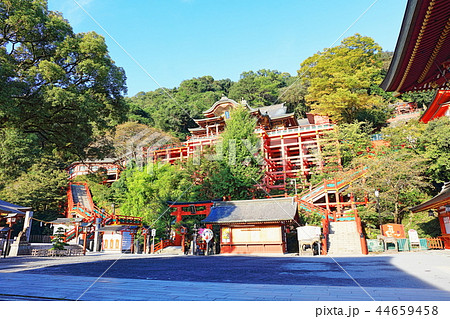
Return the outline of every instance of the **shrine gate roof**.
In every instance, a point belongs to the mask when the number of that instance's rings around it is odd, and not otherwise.
[[[449,83],[447,79],[450,75],[450,1],[446,0],[409,0],[407,4],[405,14],[392,61],[387,74],[384,80],[380,86],[386,91],[394,91],[397,95],[411,91],[422,91],[432,89],[448,87]]]

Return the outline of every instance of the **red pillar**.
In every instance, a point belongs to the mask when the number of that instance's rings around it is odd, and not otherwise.
[[[175,246],[180,246],[181,244],[182,239],[180,233],[179,235],[180,229],[177,229],[175,236],[174,243]],[[176,223],[181,222],[182,220],[182,207],[177,207],[176,214]]]
[[[144,232],[144,242],[143,253],[146,254],[147,252],[147,232]]]

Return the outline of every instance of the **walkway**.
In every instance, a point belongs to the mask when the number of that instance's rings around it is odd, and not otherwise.
[[[114,255],[95,255],[76,257],[46,258],[14,257],[0,260],[0,300],[147,300],[156,301],[209,300],[268,300],[365,301],[450,300],[450,252],[429,252],[405,253],[385,256],[345,257],[292,257],[207,256],[172,256],[122,255],[120,259]],[[112,266],[101,279],[97,277]]]

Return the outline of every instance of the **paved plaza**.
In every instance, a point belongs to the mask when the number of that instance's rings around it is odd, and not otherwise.
[[[11,257],[0,260],[0,300],[116,300],[179,301],[212,301],[216,300],[243,301],[263,300],[268,301],[288,300],[299,301],[373,301],[409,301],[413,300],[428,301],[450,300],[450,251],[428,251],[356,257],[330,257],[326,256],[302,257],[293,255],[277,256],[197,256],[92,254],[78,257]]]

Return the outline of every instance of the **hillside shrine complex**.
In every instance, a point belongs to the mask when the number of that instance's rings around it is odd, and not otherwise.
[[[199,224],[190,231],[183,226],[171,232],[170,238],[164,240],[147,226],[143,225],[142,218],[115,214],[114,208],[108,211],[95,205],[87,183],[69,183],[65,216],[50,222],[55,232],[62,232],[64,241],[70,244],[63,254],[79,254],[87,251],[160,253],[169,248],[177,250],[181,253],[202,254],[216,253],[225,254],[281,254],[288,253],[311,254],[342,254],[359,255],[371,252],[434,249],[450,249],[450,183],[445,183],[440,193],[428,201],[409,209],[413,212],[435,210],[438,214],[441,236],[433,239],[420,239],[413,230],[406,234],[401,225],[391,224],[381,225],[382,235],[377,239],[365,239],[357,206],[369,204],[368,197],[361,200],[343,193],[353,181],[365,177],[365,169],[355,170],[344,178],[324,181],[307,189],[297,189],[296,180],[308,181],[313,170],[323,168],[325,163],[333,163],[339,168],[339,159],[322,157],[319,138],[335,127],[328,117],[309,113],[300,120],[282,104],[254,108],[244,100],[237,102],[224,96],[203,113],[204,118],[194,120],[198,127],[189,129],[191,134],[184,143],[141,150],[147,161],[171,164],[191,158],[218,142],[234,109],[240,104],[258,121],[254,133],[260,139],[261,168],[264,174],[261,184],[257,186],[268,194],[272,191],[285,194],[294,187],[295,196],[271,197],[265,199],[235,200],[228,198],[195,202],[167,202],[173,222],[182,225],[184,220],[195,217]],[[423,114],[418,113],[416,107],[410,103],[399,103],[396,116],[390,123],[401,118],[419,117],[425,123],[443,116],[450,116],[450,90],[448,78],[450,74],[450,24],[443,13],[450,12],[450,1],[409,0],[391,64],[381,87],[386,91],[397,94],[437,89],[434,99]],[[34,249],[30,242],[30,230],[33,217],[32,207],[24,207],[0,200],[0,249],[3,257],[27,254],[38,256],[49,255],[48,249]],[[70,179],[104,169],[107,173],[106,184],[117,180],[127,163],[125,159],[105,159],[101,160],[75,162],[66,169]],[[320,215],[321,226],[300,225],[299,213]],[[13,237],[12,229],[19,221],[23,221],[23,229]],[[143,236],[143,244],[137,245],[137,235]],[[373,144],[375,148],[378,141],[375,137]]]

